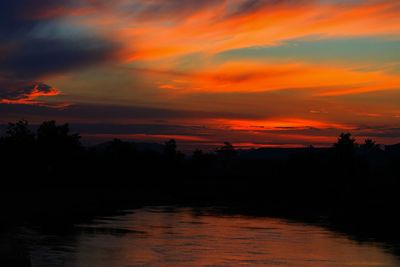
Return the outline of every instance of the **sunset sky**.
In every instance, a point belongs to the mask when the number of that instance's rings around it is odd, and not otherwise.
[[[195,147],[216,146],[226,140],[243,147],[277,146],[330,145],[341,132],[351,132],[360,139],[371,138],[383,144],[400,143],[400,1],[394,0],[126,0],[1,0],[0,6],[0,125],[23,118],[34,124],[53,119],[62,122],[68,122],[87,139],[98,140],[115,138],[157,142],[172,138],[181,143]]]

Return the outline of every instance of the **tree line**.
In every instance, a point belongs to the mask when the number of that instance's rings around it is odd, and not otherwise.
[[[400,184],[400,157],[397,149],[389,150],[371,140],[358,144],[349,132],[339,135],[337,142],[329,148],[317,148],[311,147],[293,150],[286,158],[273,158],[254,157],[250,155],[263,153],[263,149],[248,151],[237,149],[228,141],[214,151],[195,150],[191,155],[185,155],[179,151],[175,140],[170,140],[163,145],[161,150],[143,149],[136,143],[116,139],[97,145],[86,147],[82,145],[80,134],[71,133],[68,124],[58,124],[54,121],[43,122],[34,132],[26,120],[10,124],[0,137],[1,190],[4,198],[10,198],[10,192],[19,192],[18,199],[13,200],[21,206],[26,205],[28,196],[38,209],[53,205],[82,208],[86,205],[99,208],[116,203],[199,203],[233,205],[231,204],[246,205],[277,211],[307,210],[313,212],[330,213],[347,212],[353,214],[374,212],[386,214],[397,207]]]

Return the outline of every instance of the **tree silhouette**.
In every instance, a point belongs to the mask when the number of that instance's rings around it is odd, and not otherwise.
[[[356,144],[356,140],[352,137],[351,133],[341,133],[339,137],[337,142],[334,145],[336,152],[339,157],[344,160],[348,160],[354,155],[354,151],[357,145]]]
[[[198,149],[193,152],[192,159],[191,159],[194,166],[199,169],[203,169],[204,170],[212,159],[212,157],[210,154],[206,153],[205,153],[201,150]]]
[[[366,139],[363,145],[361,145],[361,148],[366,151],[369,152],[380,150],[380,145],[375,142],[374,140],[370,139]]]
[[[24,120],[21,120],[15,123],[9,123],[4,135],[0,140],[0,148],[1,152],[0,157],[0,164],[4,164],[2,170],[12,172],[12,175],[6,176],[9,181],[19,181],[19,179],[25,179],[29,173],[35,166],[35,152],[36,146],[35,139],[35,135],[29,128],[28,122]]]
[[[106,164],[109,164],[111,162],[116,165],[128,164],[129,161],[133,161],[134,156],[135,158],[136,150],[134,146],[134,145],[128,142],[123,141],[119,139],[115,139],[109,142],[108,142],[105,148],[105,152],[107,156],[107,161],[111,161]]]
[[[28,122],[24,120],[21,120],[15,123],[9,123],[4,135],[0,139],[0,143],[1,147],[5,150],[6,154],[10,157],[16,156],[17,157],[27,157],[32,153],[35,146],[35,134],[30,130]]]
[[[37,144],[38,154],[41,160],[39,166],[41,166],[43,174],[53,175],[66,175],[74,170],[74,168],[79,168],[79,159],[80,153],[83,148],[80,142],[80,136],[77,134],[70,134],[69,124],[57,125],[55,121],[46,121],[41,124],[37,130]]]
[[[236,156],[236,151],[233,145],[229,142],[224,142],[224,145],[218,149],[217,150],[217,154],[221,156],[226,159],[230,159]]]
[[[37,139],[39,146],[43,149],[47,150],[47,152],[54,152],[62,150],[76,150],[81,148],[80,138],[82,138],[77,134],[70,134],[69,124],[57,125],[55,121],[48,121],[44,122],[40,126],[37,131]]]
[[[167,159],[171,160],[175,160],[177,157],[178,152],[177,151],[177,145],[175,140],[173,139],[168,140],[170,141],[165,142],[164,149],[164,155]]]
[[[351,133],[341,133],[338,139],[337,143],[334,144],[335,148],[340,149],[346,150],[350,150],[354,149],[356,144],[356,140],[353,138],[352,137]]]
[[[5,145],[10,146],[14,146],[14,148],[25,148],[33,145],[35,141],[35,134],[29,129],[29,125],[27,121],[25,120],[21,120],[15,123],[9,123],[6,131],[4,136],[2,138],[2,143]]]

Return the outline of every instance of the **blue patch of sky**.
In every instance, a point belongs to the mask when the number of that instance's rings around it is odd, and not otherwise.
[[[299,60],[307,62],[334,61],[341,61],[358,63],[359,62],[376,64],[395,63],[400,63],[400,40],[375,38],[369,38],[333,39],[319,39],[311,40],[301,39],[289,40],[274,46],[253,47],[224,51],[214,56],[214,60],[218,62],[224,62],[234,60],[244,60],[248,59],[253,60],[273,59],[292,60]]]

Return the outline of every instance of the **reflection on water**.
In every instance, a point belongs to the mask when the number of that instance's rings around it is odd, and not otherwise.
[[[63,235],[39,234],[32,231],[26,231],[25,236],[29,241],[32,265],[34,267],[60,266],[75,267],[117,267],[140,266],[290,266],[296,267],[335,266],[380,266],[400,266],[400,262],[397,257],[386,252],[375,244],[361,244],[319,227],[287,222],[281,219],[238,216],[218,216],[186,209],[160,208],[144,208],[125,215],[109,218],[102,218],[89,225],[79,225],[76,233]]]

